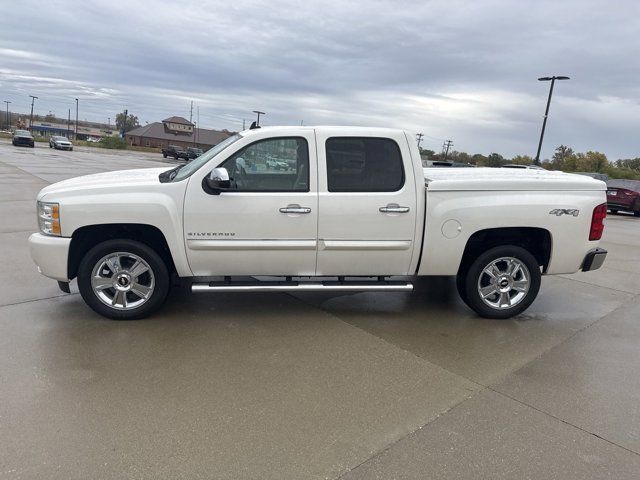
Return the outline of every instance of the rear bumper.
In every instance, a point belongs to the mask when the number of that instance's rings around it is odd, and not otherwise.
[[[595,270],[600,268],[604,262],[608,252],[604,249],[600,248],[596,248],[587,253],[583,262],[581,270],[585,272]]]
[[[63,282],[68,282],[68,257],[71,238],[49,236],[38,233],[35,233],[30,236],[28,241],[30,254],[40,273],[45,276]]]

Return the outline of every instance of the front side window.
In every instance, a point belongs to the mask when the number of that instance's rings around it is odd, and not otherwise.
[[[250,192],[285,192],[289,191],[300,192],[309,192],[309,157],[307,140],[300,137],[284,137],[261,140],[249,145],[229,158],[220,166],[227,169],[231,182],[231,190]]]
[[[394,192],[400,190],[404,183],[404,174],[402,158],[399,147],[395,141],[387,138],[361,137],[333,137],[326,140],[326,151],[328,192]]]

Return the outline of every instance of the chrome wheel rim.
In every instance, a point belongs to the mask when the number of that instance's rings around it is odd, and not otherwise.
[[[151,298],[155,287],[155,280],[152,269],[146,261],[137,255],[127,252],[115,252],[102,257],[95,265],[92,271],[91,284],[94,293],[101,302],[110,307],[119,310],[130,310],[141,306]]]
[[[512,308],[520,303],[526,296],[529,290],[531,283],[531,278],[529,270],[522,261],[514,257],[501,257],[492,261],[482,270],[478,279],[477,286],[478,293],[483,302],[490,307],[494,309],[501,310]]]

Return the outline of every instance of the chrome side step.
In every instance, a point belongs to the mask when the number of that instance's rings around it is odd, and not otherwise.
[[[287,292],[296,291],[319,292],[352,292],[371,291],[375,292],[380,291],[413,291],[413,284],[406,282],[380,282],[364,283],[350,282],[346,283],[332,282],[267,282],[245,283],[226,283],[210,282],[208,283],[193,283],[191,287],[192,292]]]

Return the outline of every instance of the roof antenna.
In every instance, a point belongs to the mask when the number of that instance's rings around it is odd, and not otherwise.
[[[260,128],[260,124],[259,123],[260,119],[260,115],[266,115],[266,113],[264,112],[258,111],[254,111],[252,112],[257,114],[257,120],[251,123],[250,130]]]

